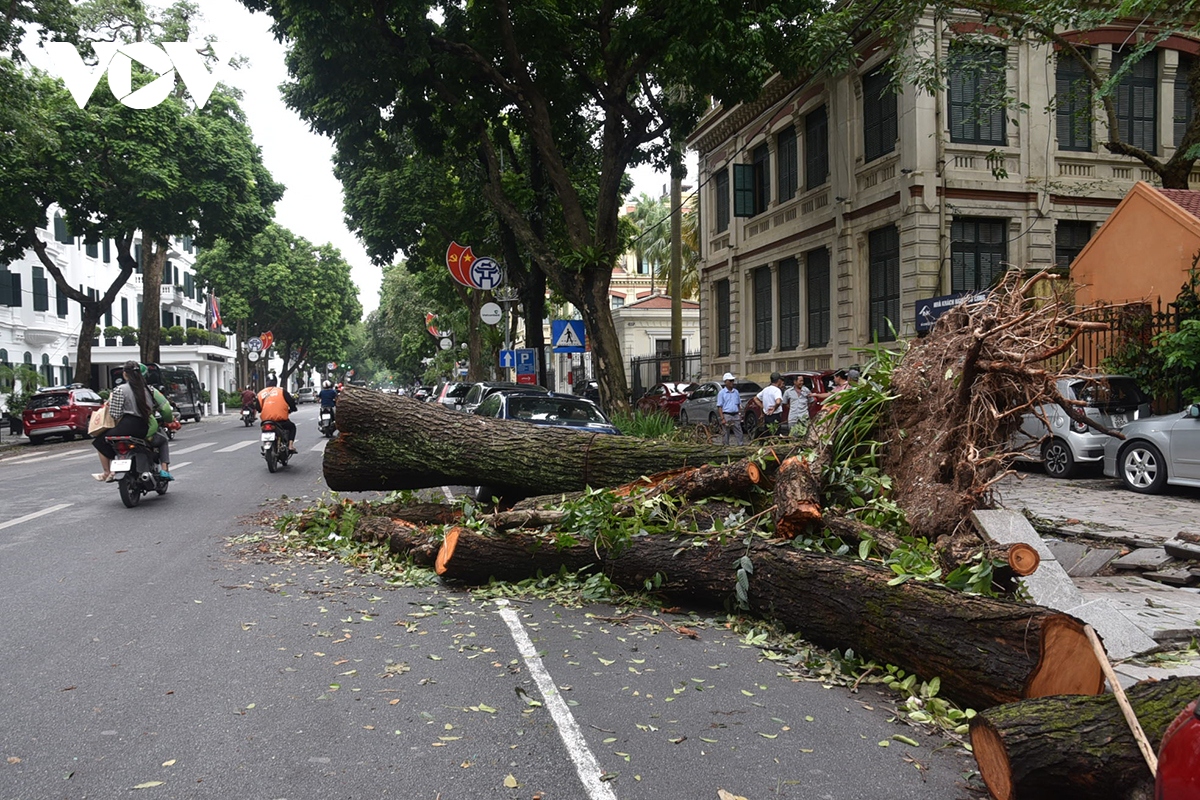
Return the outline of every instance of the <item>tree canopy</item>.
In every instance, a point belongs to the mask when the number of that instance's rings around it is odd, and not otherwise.
[[[289,44],[287,100],[318,130],[356,147],[381,130],[405,130],[423,152],[476,152],[484,170],[483,196],[558,292],[581,311],[590,339],[603,401],[610,411],[628,404],[625,366],[610,312],[608,290],[612,268],[623,247],[617,220],[626,168],[641,163],[665,165],[679,159],[670,134],[690,131],[712,95],[725,102],[752,97],[776,69],[791,70],[799,62],[795,49],[818,4],[804,0],[787,0],[766,6],[704,0],[691,2],[578,4],[567,9],[548,1],[441,4],[403,0],[383,4],[364,0],[242,0],[246,6],[272,14],[276,35]],[[527,145],[537,170],[516,175],[508,169],[508,145],[514,136]],[[543,228],[525,212],[528,198],[540,194],[557,225]]]

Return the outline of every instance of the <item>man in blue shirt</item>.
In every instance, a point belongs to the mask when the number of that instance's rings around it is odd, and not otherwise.
[[[745,443],[741,423],[741,396],[735,385],[735,376],[728,372],[723,375],[724,386],[717,394],[717,408],[723,431],[723,445],[730,445],[731,432],[735,437],[739,447]]]
[[[321,407],[335,407],[338,394],[337,390],[333,388],[331,382],[327,380],[324,381],[322,390],[317,394],[320,401]]]

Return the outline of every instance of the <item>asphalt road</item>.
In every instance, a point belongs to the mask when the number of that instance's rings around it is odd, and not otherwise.
[[[316,497],[324,492],[315,405],[298,414],[301,455],[273,476],[257,452],[257,431],[228,416],[185,425],[173,444],[172,470],[178,479],[164,497],[149,496],[135,510],[123,507],[115,487],[90,480],[99,465],[88,441],[19,448],[0,457],[0,578],[5,624],[0,627],[0,800],[60,798],[404,798],[408,800],[717,798],[719,788],[745,798],[975,798],[962,781],[975,762],[960,749],[891,720],[891,696],[795,680],[721,625],[692,624],[700,638],[684,637],[645,617],[616,622],[611,606],[569,609],[540,600],[501,604],[452,587],[404,588],[320,557],[278,557],[253,545],[259,519],[281,497]],[[896,734],[915,738],[919,748],[891,739]]]

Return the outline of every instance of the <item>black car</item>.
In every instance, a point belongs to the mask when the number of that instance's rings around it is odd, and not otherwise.
[[[599,402],[600,398],[597,381],[593,380],[582,380],[576,382],[572,388],[572,391],[574,395],[583,397],[594,402]]]
[[[532,393],[512,391],[496,391],[486,398],[474,411],[475,415],[504,419],[522,421],[544,426],[566,427],[590,432],[620,435],[619,431],[595,403],[585,398],[553,393]]]
[[[463,398],[459,401],[458,408],[469,413],[474,411],[487,397],[498,391],[533,393],[545,394],[549,393],[547,389],[539,385],[533,384],[524,384],[500,381],[485,381],[474,384]]]

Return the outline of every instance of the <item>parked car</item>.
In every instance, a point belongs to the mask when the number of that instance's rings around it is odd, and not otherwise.
[[[1018,458],[1042,461],[1047,475],[1065,479],[1076,473],[1079,464],[1100,462],[1104,458],[1106,445],[1112,437],[1092,427],[1073,420],[1057,404],[1047,404],[1039,407],[1044,420],[1034,411],[1023,415],[1021,428],[1010,443],[1012,449],[1019,452]],[[1079,410],[1105,428],[1118,429],[1135,420],[1142,420],[1151,416],[1150,397],[1141,390],[1133,378],[1119,375],[1083,375],[1059,378],[1056,387],[1064,399],[1084,401]]]
[[[594,402],[599,402],[599,396],[598,383],[594,380],[582,380],[576,382],[572,388],[573,394],[583,397]]]
[[[298,389],[295,397],[297,404],[311,403],[316,402],[316,392],[313,386],[306,386]]]
[[[636,401],[635,408],[644,414],[662,412],[672,419],[678,419],[680,407],[687,398],[690,391],[698,387],[698,384],[681,382],[662,382],[654,385],[640,398]]]
[[[414,391],[413,396],[417,401],[424,402],[428,400],[433,392],[433,387],[425,386],[420,386]]]
[[[98,394],[79,383],[66,386],[41,388],[29,399],[22,415],[22,427],[31,444],[39,444],[50,436],[61,436],[68,441],[74,439],[77,435],[86,436],[91,414],[102,406],[104,401]]]
[[[787,398],[786,390],[793,386],[796,376],[803,376],[804,383],[813,393],[813,400],[809,408],[810,419],[814,419],[820,412],[833,386],[833,369],[823,371],[798,371],[783,373],[783,390],[785,395],[781,418],[786,422],[790,409],[790,403]],[[762,410],[758,402],[744,402],[745,416],[743,427],[746,432],[758,432],[762,425]]]
[[[1182,413],[1149,418],[1130,422],[1120,429],[1125,438],[1108,437],[1104,447],[1103,472],[1107,477],[1118,477],[1126,488],[1139,493],[1154,494],[1161,493],[1167,485],[1200,487],[1200,405],[1192,404]]]
[[[509,391],[545,394],[549,393],[547,389],[539,385],[533,384],[524,384],[501,381],[484,381],[472,385],[462,401],[459,409],[469,413],[474,411],[488,396],[497,391]]]
[[[714,380],[703,383],[694,389],[680,406],[678,420],[681,426],[693,424],[706,424],[715,427],[720,425],[717,411],[716,399],[718,392],[724,387],[722,382]],[[762,389],[758,383],[751,381],[739,381],[734,384],[741,397],[742,408],[747,409],[749,402]]]
[[[448,382],[442,386],[435,399],[439,403],[449,408],[455,409],[459,407],[469,391],[472,385],[468,383]]]
[[[477,415],[501,419],[516,420],[544,426],[567,427],[596,433],[617,434],[621,433],[596,404],[584,398],[556,393],[533,393],[505,390],[492,392],[473,412]]]

